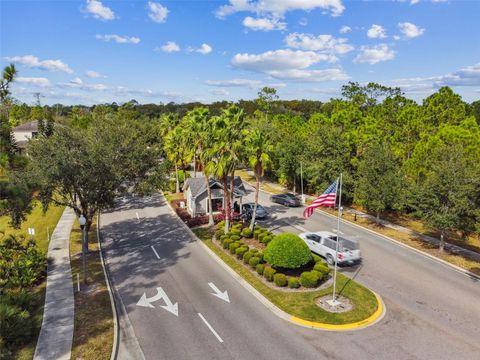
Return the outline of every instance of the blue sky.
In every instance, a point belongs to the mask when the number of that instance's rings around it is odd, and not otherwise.
[[[390,86],[400,86],[410,98],[420,101],[441,86],[449,85],[468,102],[480,99],[480,24],[480,1],[408,0],[358,1],[336,0],[265,0],[261,2],[249,0],[195,1],[108,1],[90,0],[36,1],[0,0],[0,60],[2,67],[11,62],[16,63],[19,73],[17,82],[13,87],[13,96],[28,103],[34,103],[34,93],[41,93],[43,104],[90,104],[116,101],[120,103],[133,99],[145,103],[253,99],[262,86],[275,86],[281,99],[314,99],[324,101],[339,96],[340,87],[348,81],[377,82]]]

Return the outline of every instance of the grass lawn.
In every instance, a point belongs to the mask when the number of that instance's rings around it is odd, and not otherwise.
[[[212,235],[212,230],[208,228],[197,228],[193,230],[200,239],[219,257],[247,281],[264,296],[281,309],[290,314],[305,320],[313,321],[331,324],[342,324],[360,321],[365,319],[374,313],[377,308],[377,303],[375,295],[369,290],[350,279],[340,273],[337,273],[337,288],[340,294],[348,298],[353,302],[355,306],[354,310],[348,312],[337,314],[327,312],[323,310],[314,303],[315,299],[332,293],[332,288],[315,291],[310,291],[286,292],[273,289],[261,282],[257,277],[250,269],[236,261],[233,257],[227,254],[215,244],[211,241]]]
[[[81,245],[81,232],[78,221],[75,221],[72,231],[70,241],[70,252],[72,271],[72,280],[74,284],[75,294],[75,315],[74,332],[72,350],[72,359],[87,359],[91,360],[102,359],[109,359],[112,349],[114,328],[113,323],[113,317],[108,290],[106,285],[98,249],[96,234],[96,223],[92,224],[89,234],[89,252],[87,256],[87,287],[83,288]],[[82,291],[77,293],[77,273],[80,273],[80,279]]]
[[[41,203],[35,200],[32,212],[28,215],[26,220],[22,224],[20,229],[14,229],[9,225],[10,219],[8,216],[0,216],[0,230],[5,232],[5,236],[12,235],[21,235],[28,236],[28,228],[33,227],[36,233],[35,238],[36,242],[41,250],[46,254],[48,249],[47,227],[51,235],[63,212],[64,207],[56,206],[50,206],[46,213],[43,213]],[[43,318],[43,310],[45,297],[46,281],[44,281],[32,289],[34,307],[31,312],[31,316],[35,319],[35,328],[33,331],[35,335],[32,337],[32,341],[19,348],[14,358],[24,360],[33,358],[34,353]]]
[[[283,193],[287,190],[277,184],[271,183],[272,182],[261,181],[260,184],[260,189],[267,192],[277,194]],[[255,186],[256,181],[255,177],[251,175],[244,170],[237,170],[236,169],[235,174],[241,177],[243,181],[249,183],[253,186]]]

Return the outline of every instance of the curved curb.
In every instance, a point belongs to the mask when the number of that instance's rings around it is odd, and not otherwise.
[[[386,308],[381,297],[377,294],[372,291],[376,297],[377,303],[377,309],[371,316],[366,319],[357,322],[345,324],[332,324],[315,322],[302,319],[295,316],[291,316],[290,321],[299,325],[310,328],[331,331],[344,331],[359,330],[373,325],[380,321],[384,316],[386,312]]]
[[[278,307],[269,300],[233,269],[227,264],[214,252],[196,236],[196,234],[178,217],[176,213],[162,193],[161,194],[171,212],[209,255],[216,261],[241,285],[278,317],[295,325],[309,328],[317,330],[330,331],[348,331],[361,330],[378,322],[382,319],[386,312],[386,308],[382,299],[378,294],[369,289],[375,296],[377,301],[377,310],[366,319],[353,323],[337,325],[310,321],[299,318],[287,313]]]

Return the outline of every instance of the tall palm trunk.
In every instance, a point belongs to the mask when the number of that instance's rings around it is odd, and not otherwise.
[[[209,177],[207,176],[205,176],[207,189],[208,198],[208,202],[209,206],[208,205],[209,211],[208,216],[209,214],[209,220],[208,225],[214,225],[213,211],[212,206],[211,189],[209,185],[210,181]]]
[[[231,174],[230,175],[230,199],[231,205],[234,201],[234,178],[235,170],[232,170]],[[230,211],[231,212],[232,212],[231,208]]]
[[[253,231],[254,229],[255,222],[256,218],[256,214],[258,202],[259,192],[260,181],[260,177],[258,173],[256,171],[256,182],[255,201],[253,213],[250,226],[250,230]]]
[[[175,167],[176,183],[176,193],[179,193],[180,191],[179,181],[178,168],[177,164],[175,162]]]
[[[225,228],[224,232],[226,233],[229,231],[230,227],[231,212],[230,209],[230,193],[229,195],[227,176],[223,177],[224,197],[224,202],[225,222]]]
[[[440,240],[439,249],[442,253],[444,250],[445,242],[444,238],[445,232],[445,230],[443,230],[441,231]]]
[[[193,168],[194,172],[194,176],[196,179],[196,152],[194,155],[194,160],[193,158],[194,162]]]

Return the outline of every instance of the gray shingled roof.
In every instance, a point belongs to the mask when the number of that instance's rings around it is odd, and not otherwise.
[[[192,197],[195,198],[207,190],[206,187],[205,177],[199,177],[197,178],[188,178],[185,183],[183,190],[186,191],[190,186],[191,190]],[[234,181],[234,191],[236,195],[241,196],[245,195],[246,190],[242,181],[239,176],[235,176]],[[210,180],[210,186],[211,188],[214,184],[218,184],[223,190],[223,183],[212,178]],[[227,178],[228,183],[230,183],[230,177]]]
[[[38,120],[32,120],[34,121],[27,122],[19,125],[13,128],[13,131],[34,131],[32,132],[38,131]]]

